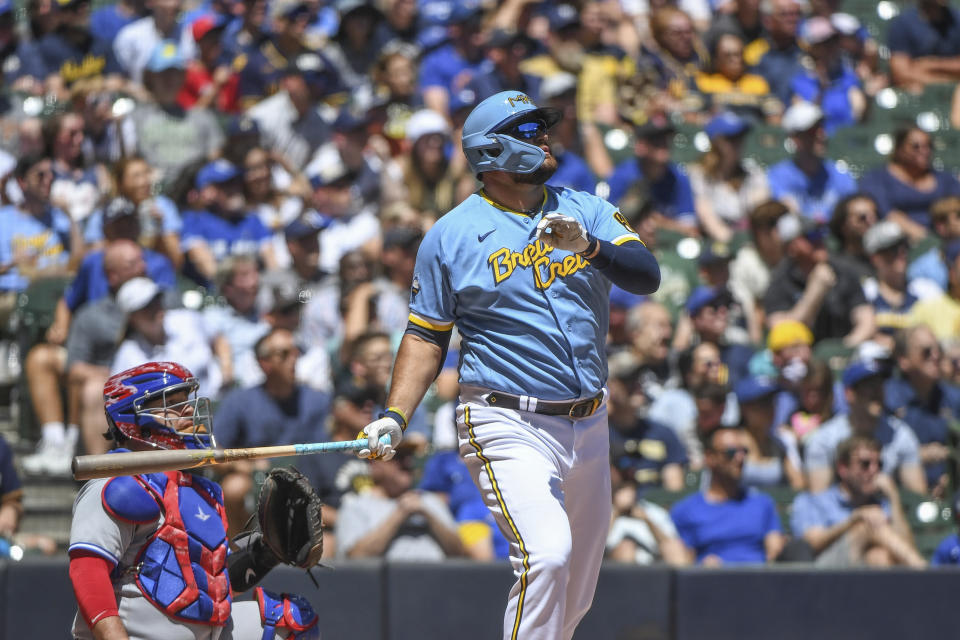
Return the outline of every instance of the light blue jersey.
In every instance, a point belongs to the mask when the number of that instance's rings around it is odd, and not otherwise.
[[[549,401],[591,397],[603,388],[607,379],[605,343],[608,326],[610,281],[583,258],[570,252],[551,248],[536,240],[536,225],[546,213],[556,212],[579,219],[590,235],[617,244],[640,240],[623,216],[607,201],[583,192],[547,186],[541,209],[531,215],[503,208],[478,191],[440,219],[425,236],[418,253],[411,295],[410,322],[428,329],[444,331],[456,326],[461,336],[460,383]]]

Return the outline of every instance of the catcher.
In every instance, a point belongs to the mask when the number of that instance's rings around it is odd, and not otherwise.
[[[307,480],[291,467],[272,470],[260,494],[257,528],[228,541],[221,487],[209,479],[183,471],[125,476],[90,481],[83,486],[75,500],[69,550],[71,579],[79,607],[72,630],[74,638],[163,640],[292,639],[318,638],[317,616],[304,597],[272,593],[257,586],[254,600],[233,604],[233,595],[251,589],[280,561],[307,569],[317,564],[322,552],[319,499]],[[201,448],[214,446],[208,398],[196,397],[197,382],[189,370],[173,362],[151,362],[113,375],[104,386],[104,402],[109,429],[106,435],[126,450]]]

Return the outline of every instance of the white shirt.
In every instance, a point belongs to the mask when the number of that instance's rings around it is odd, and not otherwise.
[[[379,235],[380,231],[379,221],[372,211],[365,209],[359,213],[347,218],[336,218],[320,235],[320,268],[324,271],[331,273],[338,272],[340,259],[347,253],[359,248]]]
[[[120,344],[111,367],[111,375],[124,370],[152,361],[171,361],[179,363],[189,369],[199,381],[198,395],[213,399],[217,397],[222,383],[221,373],[206,338],[201,317],[197,312],[185,309],[166,310],[164,320],[164,327],[167,337],[166,343],[159,345],[151,345],[141,334],[133,333]]]

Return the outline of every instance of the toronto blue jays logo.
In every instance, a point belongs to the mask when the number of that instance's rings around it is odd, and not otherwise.
[[[557,277],[564,277],[569,276],[588,266],[589,262],[577,254],[569,254],[559,261],[552,261],[548,255],[555,250],[538,240],[527,245],[519,252],[503,247],[492,253],[487,260],[493,271],[495,283],[499,284],[511,276],[518,267],[533,268],[534,280],[537,287],[544,290],[550,287]]]

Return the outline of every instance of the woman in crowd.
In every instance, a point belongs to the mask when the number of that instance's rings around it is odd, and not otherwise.
[[[748,72],[744,59],[744,43],[739,35],[732,33],[724,33],[715,38],[712,43],[711,56],[711,70],[696,74],[695,85],[703,100],[703,108],[705,112],[717,112],[728,110],[738,115],[757,121],[766,119],[775,121],[783,111],[780,101],[770,94],[770,88],[766,80],[760,75]]]
[[[271,154],[261,147],[255,147],[247,152],[243,161],[244,189],[248,206],[255,211],[263,224],[273,232],[273,245],[279,268],[286,268],[290,266],[290,258],[284,234],[284,228],[302,213],[304,205],[304,197],[309,197],[311,189],[306,179],[291,166],[284,162],[282,154]]]
[[[701,229],[708,236],[720,242],[729,242],[735,232],[747,230],[749,213],[770,197],[766,173],[755,164],[744,162],[742,155],[743,142],[750,129],[750,122],[735,113],[727,111],[716,116],[707,124],[705,130],[710,140],[710,148],[697,163],[689,167],[690,182],[695,197],[696,209]]]
[[[960,182],[948,172],[934,169],[932,165],[933,140],[930,134],[916,126],[910,126],[896,130],[894,134],[894,145],[888,164],[866,173],[860,180],[860,189],[872,196],[879,206],[879,214],[898,223],[912,240],[917,240],[926,236],[931,228],[930,207],[937,199],[951,195],[960,195]]]
[[[115,164],[113,177],[116,187],[116,194],[130,201],[137,209],[141,227],[140,244],[168,257],[178,271],[183,263],[183,255],[180,246],[180,235],[182,223],[179,211],[173,201],[166,197],[155,193],[154,171],[144,158],[133,156],[121,160]],[[103,242],[103,229],[102,210],[91,216],[86,228],[85,241],[94,248],[98,248]]]
[[[100,203],[103,195],[109,192],[109,175],[105,167],[99,164],[85,162],[83,151],[86,140],[85,124],[82,116],[74,112],[67,112],[52,118],[45,123],[44,134],[47,146],[50,151],[54,176],[50,194],[51,201],[81,225]]]
[[[876,202],[870,195],[861,192],[846,197],[839,202],[835,208],[829,223],[830,231],[839,246],[833,256],[855,270],[862,279],[872,276],[874,270],[864,249],[863,236],[878,220],[878,207]]]

